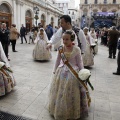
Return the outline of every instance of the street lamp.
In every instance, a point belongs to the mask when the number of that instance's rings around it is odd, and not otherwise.
[[[39,8],[37,6],[33,8],[34,14],[35,12],[35,17],[34,18],[36,21],[36,28],[37,26],[37,20],[40,18],[38,16],[39,12]]]

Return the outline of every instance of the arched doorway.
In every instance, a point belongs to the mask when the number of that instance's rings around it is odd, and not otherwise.
[[[51,17],[51,24],[53,28],[54,26],[54,19],[55,18]]]
[[[32,26],[32,15],[30,10],[27,10],[26,13],[25,17],[26,16],[25,20],[26,18],[26,28],[27,32],[29,32]]]
[[[45,15],[43,13],[41,16],[41,23],[43,26],[44,28],[45,26]]]
[[[2,23],[6,23],[7,27],[9,27],[10,29],[11,25],[11,20],[12,22],[11,17],[11,12],[10,8],[7,4],[3,3],[0,5],[0,22]]]

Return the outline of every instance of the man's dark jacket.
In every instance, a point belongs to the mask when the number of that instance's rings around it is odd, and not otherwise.
[[[21,27],[20,30],[20,34],[21,36],[25,36],[26,32],[26,28],[25,27]]]
[[[9,30],[7,29],[0,29],[0,40],[2,44],[8,44],[9,40]]]
[[[108,45],[116,45],[117,46],[118,39],[120,35],[120,33],[116,30],[110,30],[108,35],[109,37]]]

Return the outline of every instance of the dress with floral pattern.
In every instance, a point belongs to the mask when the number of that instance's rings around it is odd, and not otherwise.
[[[82,57],[83,57],[83,60],[84,66],[90,66],[94,65],[93,49],[92,51],[91,47],[91,43],[92,43],[89,35],[86,35],[87,45],[86,46],[86,50]]]
[[[50,88],[49,101],[49,111],[52,116],[57,120],[58,120],[77,119],[83,116],[87,116],[88,114],[88,107],[86,93],[85,89],[81,86],[79,82],[72,74],[66,66],[62,61],[59,52],[58,55],[56,62],[55,69],[55,74],[52,81]],[[76,71],[77,72],[82,69],[83,69],[83,63],[80,50],[79,48],[74,46],[72,52],[68,53],[69,52],[65,52],[66,57],[71,65]]]
[[[11,74],[13,73],[10,73],[6,70],[3,68],[1,68],[0,71],[0,96],[2,96],[6,94],[7,93],[11,92],[13,89],[15,85],[15,80],[13,75]]]
[[[47,41],[45,40],[40,36],[39,40],[37,42],[33,51],[33,56],[34,60],[50,60],[52,56],[51,57],[51,53],[50,50],[48,50],[46,49],[47,45]]]

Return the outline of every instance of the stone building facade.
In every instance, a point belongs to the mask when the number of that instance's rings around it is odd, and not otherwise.
[[[75,8],[75,0],[53,0],[55,5],[62,10],[63,10],[65,15],[69,15],[70,16],[72,21],[72,25],[80,26],[79,25],[80,21],[79,17],[80,19],[79,8],[78,10],[76,6]]]
[[[45,26],[50,23],[54,26],[58,26],[58,20],[59,16],[63,15],[63,11],[56,7],[48,0],[0,0],[0,22],[4,22],[7,23],[7,26],[10,27],[12,23],[16,24],[18,31],[20,28],[22,23],[28,30],[32,27],[33,23],[35,26],[36,21],[34,17],[35,17],[35,12],[34,14],[33,8],[37,6],[39,9],[38,18],[37,23],[41,23]]]
[[[117,26],[120,26],[120,0],[80,0],[80,17],[82,21],[81,24],[85,24],[85,26],[90,27],[91,25],[94,21],[93,17],[91,16],[97,13],[98,12],[102,12],[106,13],[104,12],[108,13],[109,12],[114,13],[115,19],[111,21]],[[85,20],[82,20],[83,19]]]

